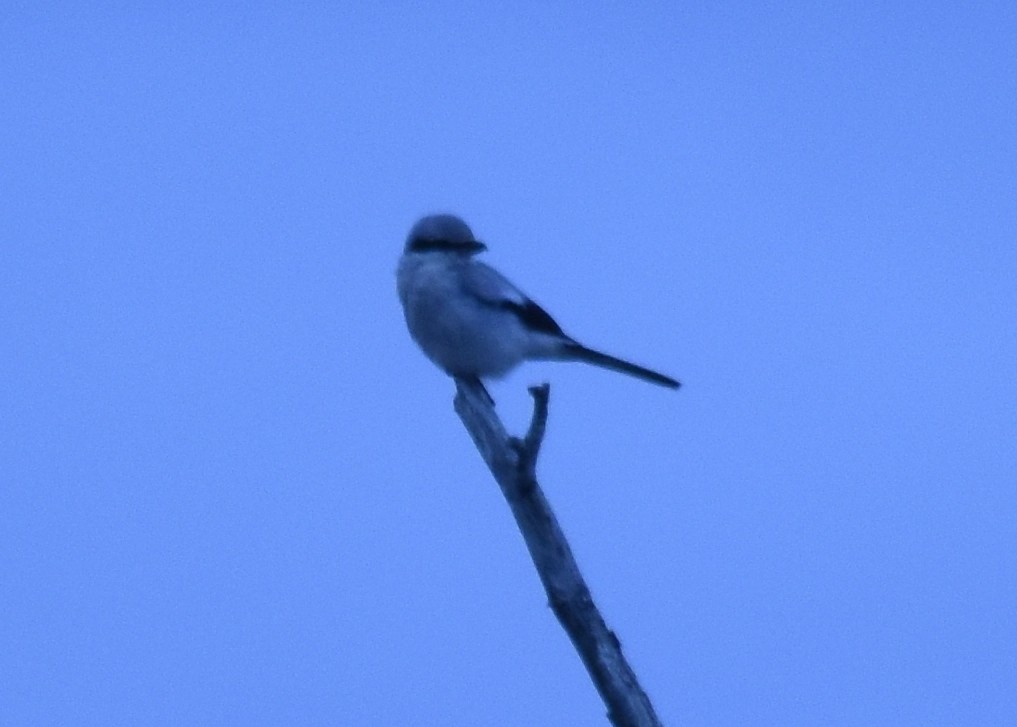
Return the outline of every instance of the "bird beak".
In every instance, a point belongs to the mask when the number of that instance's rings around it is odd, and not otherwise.
[[[467,244],[466,248],[470,255],[474,255],[483,252],[487,250],[487,245],[475,240]]]

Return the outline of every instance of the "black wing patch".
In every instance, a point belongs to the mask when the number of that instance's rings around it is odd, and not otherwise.
[[[523,304],[512,301],[502,301],[500,305],[516,314],[527,328],[549,334],[566,337],[561,328],[547,312],[531,300],[527,299]]]

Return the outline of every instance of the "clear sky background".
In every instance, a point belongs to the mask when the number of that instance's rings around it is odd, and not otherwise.
[[[807,3],[568,7],[439,3],[300,7],[38,3],[0,11],[0,724],[7,725],[605,725],[604,708],[548,606],[509,511],[450,405],[454,386],[410,342],[395,293],[394,270],[407,231],[418,215],[439,210],[462,214],[491,249],[487,255],[582,341],[680,377],[679,393],[578,364],[529,365],[491,388],[509,428],[521,432],[529,413],[528,383],[552,381],[551,417],[539,473],[598,602],[667,725],[1017,725],[1017,12],[1013,3],[871,3],[837,8]]]

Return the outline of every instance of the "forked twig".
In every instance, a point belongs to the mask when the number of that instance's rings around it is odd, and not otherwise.
[[[562,531],[537,481],[535,469],[548,418],[549,384],[531,387],[535,408],[524,439],[509,437],[482,385],[472,380],[456,379],[455,408],[500,487],[513,513],[554,612],[577,650],[608,710],[608,716],[614,727],[660,727],[660,723],[648,698],[622,653],[620,642],[604,621],[595,604]]]

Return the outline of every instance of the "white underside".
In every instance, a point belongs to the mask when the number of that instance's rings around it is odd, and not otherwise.
[[[458,266],[469,265],[468,259],[444,254],[407,254],[401,259],[397,275],[399,292],[409,332],[427,356],[449,374],[462,376],[501,377],[524,360],[554,358],[560,354],[562,341],[559,337],[547,335],[527,329],[512,311],[479,301],[463,291]]]

